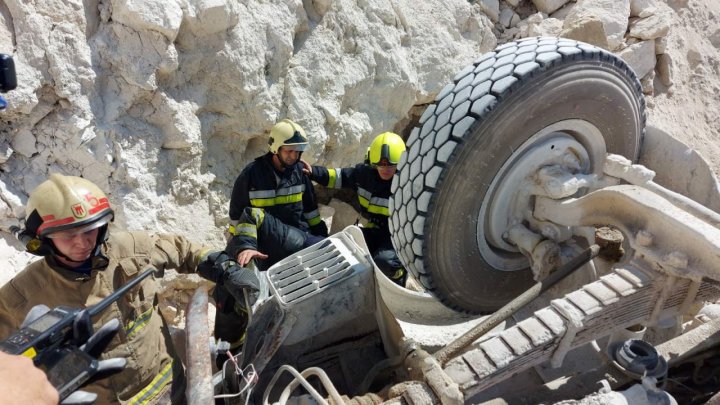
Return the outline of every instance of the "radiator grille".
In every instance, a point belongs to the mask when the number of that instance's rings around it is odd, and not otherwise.
[[[325,287],[351,273],[353,267],[360,262],[340,243],[333,238],[329,238],[283,260],[268,270],[268,275],[271,285],[279,299],[286,304],[298,301],[321,290]]]

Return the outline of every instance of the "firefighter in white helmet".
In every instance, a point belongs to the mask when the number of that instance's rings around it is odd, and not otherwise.
[[[399,135],[391,132],[385,132],[376,136],[367,151],[364,163],[357,164],[353,167],[329,169],[318,165],[312,166],[303,161],[305,171],[313,180],[326,187],[351,189],[356,192],[362,215],[368,219],[368,224],[362,229],[366,242],[375,262],[383,273],[397,284],[403,286],[405,285],[407,274],[392,244],[388,222],[392,179],[396,172],[397,165],[406,149],[405,143]]]
[[[299,158],[308,146],[308,138],[302,126],[289,119],[283,119],[274,125],[270,131],[268,152],[248,164],[242,171],[234,183],[229,209],[230,223],[228,230],[230,236],[225,252],[243,267],[252,262],[262,271],[289,255],[326,237],[328,232],[326,224],[321,220],[312,183],[303,173]],[[231,343],[232,349],[237,349],[242,345],[247,324],[246,308],[220,288],[215,291],[214,296],[218,308],[216,312],[215,335]]]
[[[93,183],[83,178],[53,174],[31,193],[26,206],[25,228],[19,236],[29,252],[44,257],[29,265],[0,289],[0,341],[18,329],[30,310],[41,305],[49,307],[65,306],[79,308],[90,306],[105,298],[149,267],[157,269],[156,276],[144,279],[140,285],[114,303],[92,321],[95,330],[113,318],[120,320],[121,327],[102,358],[125,358],[128,364],[121,372],[83,387],[84,391],[97,394],[97,403],[107,404],[160,403],[180,402],[184,397],[185,381],[182,366],[175,353],[167,327],[158,310],[159,278],[167,268],[183,272],[194,272],[197,267],[200,274],[224,285],[239,296],[243,290],[234,287],[242,270],[236,266],[221,266],[214,261],[221,255],[200,247],[180,236],[108,230],[114,214],[107,196]]]

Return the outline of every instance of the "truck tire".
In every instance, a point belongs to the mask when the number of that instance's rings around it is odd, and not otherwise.
[[[406,267],[426,289],[452,309],[475,313],[488,313],[498,309],[531,286],[534,281],[527,259],[500,240],[493,215],[493,199],[511,178],[504,175],[537,147],[554,148],[554,139],[565,139],[580,145],[579,152],[588,162],[581,171],[600,173],[607,152],[622,155],[634,161],[638,158],[645,128],[645,103],[639,81],[629,66],[619,58],[595,46],[563,38],[527,38],[505,44],[479,58],[456,75],[453,82],[444,87],[422,116],[407,140],[408,151],[402,158],[392,185],[393,196],[390,202],[390,221],[393,243]]]

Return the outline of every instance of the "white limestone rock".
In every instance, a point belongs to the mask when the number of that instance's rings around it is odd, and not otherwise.
[[[578,27],[582,21],[595,21],[600,22],[608,43],[608,49],[612,51],[621,48],[623,44],[623,39],[627,29],[630,12],[630,7],[629,0],[578,0],[577,5],[568,15],[563,23],[566,30],[572,27]],[[587,24],[594,27],[597,23]]]
[[[656,7],[646,10],[645,16],[630,19],[630,30],[629,35],[633,37],[645,40],[658,38],[666,36],[669,31],[672,20],[672,11],[666,4],[658,3]]]
[[[14,152],[9,143],[6,139],[5,141],[0,142],[0,165],[6,163],[13,153]]]
[[[12,139],[11,145],[13,150],[27,158],[31,157],[35,153],[37,152],[35,136],[31,132],[28,128],[24,128],[15,133]]]
[[[566,4],[570,0],[532,0],[533,3],[539,11],[546,14],[550,14],[557,10]]]
[[[660,3],[656,0],[630,0],[630,17],[645,17],[651,14],[657,3]]]
[[[567,18],[563,23],[562,31],[560,35],[561,37],[573,39],[594,45],[604,49],[609,49],[610,47],[606,33],[604,23],[599,19],[592,16],[585,16],[568,21]]]
[[[654,50],[654,41],[648,40],[630,46],[616,53],[620,57],[631,67],[639,78],[642,78],[652,71],[653,71],[656,63],[656,58]]]
[[[660,37],[655,39],[655,53],[658,55],[663,54],[667,52],[667,48],[668,42],[667,37],[663,36],[665,37]]]
[[[162,93],[157,93],[152,102],[155,111],[147,117],[149,122],[161,129],[163,135],[162,148],[171,149],[182,149],[189,148],[194,145],[199,145],[201,141],[201,124],[196,114],[197,106],[189,101],[177,101]]]
[[[553,18],[548,18],[543,20],[538,24],[528,26],[528,36],[539,36],[560,37],[563,29],[563,21]]]
[[[500,5],[499,0],[480,0],[476,3],[484,13],[489,17],[491,21],[497,23],[500,19]]]
[[[659,80],[663,85],[668,87],[673,84],[673,62],[672,58],[670,54],[661,54],[657,56],[657,63],[655,69]]]
[[[199,36],[205,36],[223,32],[234,27],[238,24],[240,16],[239,5],[235,2],[228,0],[194,0],[188,1],[183,18],[183,22],[187,24],[190,31]]]
[[[127,27],[132,30],[139,31],[152,30],[161,34],[170,42],[174,41],[179,31],[183,15],[181,4],[178,0],[111,0],[112,10],[112,20]]]
[[[506,28],[511,28],[516,26],[520,20],[519,15],[509,8],[503,8],[501,12],[500,11],[499,21],[501,25]]]

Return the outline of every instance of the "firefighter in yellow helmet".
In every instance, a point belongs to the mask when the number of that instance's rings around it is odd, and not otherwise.
[[[167,268],[183,272],[194,272],[197,266],[199,274],[225,285],[233,284],[237,276],[228,272],[240,273],[237,265],[225,273],[215,261],[221,254],[209,252],[180,236],[151,234],[143,232],[108,231],[114,214],[107,196],[93,183],[83,178],[53,174],[31,193],[26,206],[25,228],[19,235],[29,252],[44,257],[29,265],[0,289],[0,341],[17,330],[30,310],[40,304],[52,308],[59,306],[82,308],[97,303],[149,267],[157,269],[155,277],[146,278],[140,285],[110,306],[93,321],[94,330],[114,318],[120,321],[121,327],[102,358],[126,358],[127,364],[122,372],[83,387],[83,391],[97,394],[97,403],[107,404],[162,403],[177,402],[183,400],[185,382],[183,370],[171,342],[167,327],[158,310],[157,303],[160,286],[159,279]]]
[[[230,235],[225,251],[231,258],[236,259],[240,266],[247,266],[251,261],[262,271],[289,255],[326,237],[328,232],[326,224],[321,220],[312,182],[303,173],[300,158],[308,145],[308,137],[300,125],[289,119],[282,119],[271,128],[269,139],[269,151],[248,164],[239,175],[234,184],[229,208],[230,224],[228,231]],[[233,350],[239,349],[243,342],[247,321],[247,309],[232,296],[224,293],[222,288],[215,288],[214,296],[217,306],[215,328],[215,336],[230,342]]]
[[[362,208],[362,213],[368,220],[368,225],[362,228],[366,242],[375,262],[385,275],[399,285],[404,286],[407,277],[406,272],[392,245],[388,221],[392,179],[396,172],[397,165],[406,149],[405,143],[399,135],[391,132],[384,132],[375,137],[366,153],[365,163],[358,164],[354,167],[329,169],[321,166],[311,166],[304,162],[306,172],[310,175],[311,179],[327,187],[352,189],[356,191],[359,203]]]

